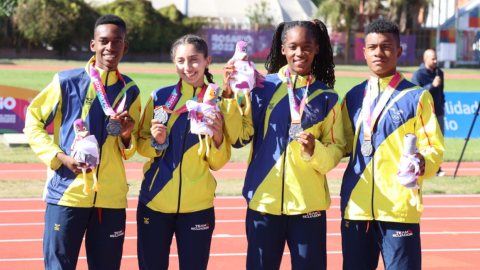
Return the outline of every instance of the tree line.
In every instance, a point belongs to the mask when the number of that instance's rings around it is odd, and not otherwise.
[[[204,19],[200,17],[189,18],[185,16],[172,5],[158,10],[153,9],[150,1],[144,0],[118,0],[109,4],[96,7],[90,6],[82,0],[1,0],[0,5],[0,47],[15,47],[18,52],[21,48],[48,47],[55,49],[61,55],[66,55],[68,50],[85,50],[93,36],[94,25],[97,18],[106,14],[114,14],[124,19],[127,25],[127,40],[130,40],[130,51],[153,52],[166,52],[177,37],[190,33],[196,33],[204,23]]]

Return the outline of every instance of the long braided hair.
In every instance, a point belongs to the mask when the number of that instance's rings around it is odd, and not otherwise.
[[[333,54],[327,29],[325,25],[322,21],[316,19],[313,21],[303,21],[281,22],[276,28],[272,40],[270,52],[266,60],[265,66],[269,74],[277,73],[282,67],[288,64],[286,56],[281,53],[282,49],[282,45],[285,45],[286,35],[289,30],[296,27],[301,27],[307,29],[309,33],[315,40],[315,45],[319,45],[319,53],[315,55],[314,59],[312,63],[311,71],[314,77],[322,82],[331,88],[334,88],[335,80],[334,69],[335,65],[333,61]]]
[[[170,53],[172,61],[175,62],[176,51],[178,47],[178,46],[188,44],[194,45],[195,49],[199,52],[203,54],[206,59],[209,55],[208,54],[208,46],[207,42],[200,37],[198,36],[189,34],[189,35],[182,36],[182,37],[176,40],[172,46]],[[213,79],[213,75],[209,72],[209,68],[205,68],[204,75],[205,73],[206,78],[209,83],[214,83]]]

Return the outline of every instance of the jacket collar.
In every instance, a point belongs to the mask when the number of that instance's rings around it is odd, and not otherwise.
[[[118,81],[118,77],[116,71],[112,71],[108,72],[106,71],[95,66],[95,68],[99,74],[103,85],[105,85],[109,86],[114,84]],[[87,73],[90,77],[90,69],[91,65],[94,65],[96,58],[94,55],[89,61],[85,67],[86,74]],[[107,73],[108,73],[108,80],[107,84],[105,84]]]
[[[308,83],[308,75],[304,76],[289,75],[293,83],[294,81],[295,83],[295,76],[296,78],[295,89],[298,88],[305,87]],[[278,73],[278,77],[284,82],[286,82],[286,77],[285,73],[288,66],[288,64],[280,69]],[[311,84],[313,84],[316,80],[314,76],[312,76],[312,80]]]

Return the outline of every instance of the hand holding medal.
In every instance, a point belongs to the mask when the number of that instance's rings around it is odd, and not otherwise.
[[[116,137],[123,133],[123,126],[121,121],[121,117],[117,117],[122,114],[124,110],[126,101],[126,83],[121,74],[116,69],[116,74],[119,79],[124,82],[123,94],[122,98],[117,104],[115,111],[112,107],[113,104],[110,103],[104,87],[101,80],[100,76],[97,71],[95,67],[95,61],[90,66],[90,75],[92,84],[103,110],[105,114],[110,116],[109,122],[106,127],[108,135]],[[133,121],[135,120],[129,118]]]
[[[308,132],[306,132],[302,131],[296,135],[297,139],[302,148],[302,151],[307,153],[311,156],[313,155],[315,148],[315,139],[314,135]]]
[[[152,126],[150,129],[152,135],[152,139],[151,146],[158,150],[162,150],[166,148],[167,145],[168,147],[168,143],[165,145],[167,138],[167,128],[165,125],[168,119],[168,115],[167,113],[162,106],[155,108],[154,113],[154,117],[151,122],[152,122]],[[164,146],[166,147],[162,147],[162,145]]]

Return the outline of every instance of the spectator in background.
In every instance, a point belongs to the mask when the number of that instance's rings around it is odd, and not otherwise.
[[[444,118],[445,114],[444,109],[445,98],[444,93],[444,76],[443,71],[438,68],[436,51],[429,49],[424,52],[423,62],[425,62],[421,64],[419,69],[413,74],[412,81],[415,84],[425,89],[430,91],[434,101],[434,107],[437,119],[443,136],[444,134]],[[443,172],[440,167],[436,175],[439,176],[445,176],[444,170]]]

